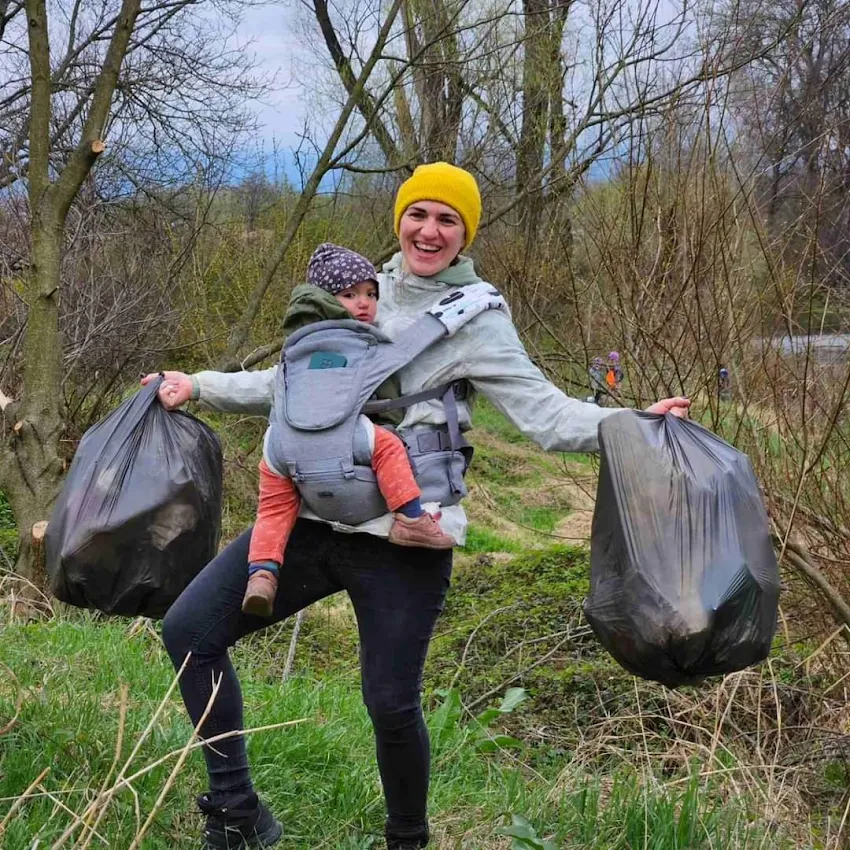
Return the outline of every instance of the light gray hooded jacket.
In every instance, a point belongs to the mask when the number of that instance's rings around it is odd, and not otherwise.
[[[403,395],[465,378],[474,393],[480,392],[526,436],[546,450],[569,452],[598,450],[597,427],[600,421],[617,409],[604,409],[569,397],[547,380],[527,355],[509,315],[504,310],[488,310],[450,337],[440,340],[399,373]],[[377,324],[392,339],[453,288],[479,282],[471,258],[461,257],[459,262],[430,279],[402,271],[400,252],[385,265],[379,277],[380,296]],[[229,412],[269,415],[277,367],[265,370],[230,374],[208,371],[193,375],[199,401],[214,409]],[[400,426],[402,430],[446,422],[441,402],[425,402],[409,408]],[[461,505],[442,508],[441,526],[462,545],[466,535],[466,516]],[[356,527],[334,525],[338,530],[387,536],[393,517],[389,514]],[[461,428],[471,427],[469,404],[463,400],[458,405]],[[303,508],[302,516],[319,519]]]

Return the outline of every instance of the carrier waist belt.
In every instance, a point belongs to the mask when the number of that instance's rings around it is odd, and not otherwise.
[[[446,426],[435,426],[432,430],[414,432],[405,436],[407,444],[415,444],[416,453],[422,454],[434,452],[448,451],[453,448],[452,441]]]

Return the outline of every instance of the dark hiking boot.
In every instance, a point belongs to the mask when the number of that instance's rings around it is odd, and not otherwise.
[[[204,838],[201,850],[247,850],[247,848],[267,848],[277,843],[282,835],[282,827],[269,810],[259,799],[254,792],[225,796],[206,794],[198,798],[198,805],[206,819]]]
[[[386,835],[387,850],[420,850],[428,845],[430,836],[429,837],[427,826],[417,835],[410,835],[403,837]]]

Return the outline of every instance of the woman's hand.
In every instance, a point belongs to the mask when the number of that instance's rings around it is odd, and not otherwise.
[[[158,397],[163,406],[168,410],[176,409],[191,399],[193,385],[189,376],[179,371],[164,371],[166,372],[148,374],[141,379],[141,383],[145,385],[159,377],[165,378],[158,390]]]
[[[669,413],[680,418],[688,418],[688,410],[691,404],[689,399],[684,397],[675,397],[661,400],[646,408],[647,412],[658,414],[665,414]]]

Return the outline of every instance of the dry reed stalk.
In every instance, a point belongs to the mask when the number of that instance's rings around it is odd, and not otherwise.
[[[175,765],[167,779],[145,822],[134,838],[128,850],[137,850],[144,836],[149,828],[166,797],[173,783],[183,766],[196,736],[206,720],[214,704],[220,689],[224,674],[220,674],[218,679],[214,681],[211,695],[201,717],[192,732],[186,744],[182,749]]]
[[[150,733],[155,723],[164,709],[182,674],[191,657],[191,653],[188,653],[153,715],[119,773],[116,784],[120,783],[120,779],[126,771]],[[72,823],[52,846],[50,850],[59,850],[71,835],[76,830],[78,823]],[[80,818],[84,823],[89,816],[92,808],[101,805],[100,795],[87,808]],[[107,800],[103,800],[104,806]]]
[[[234,730],[192,743],[189,747],[189,751],[223,740],[235,737],[251,735],[260,732],[271,731],[307,722],[307,717],[243,730]],[[173,757],[180,755],[183,751],[183,747],[170,751],[170,752],[115,784],[107,793],[113,793],[131,782],[152,771]]]
[[[8,675],[14,682],[17,688],[17,693],[15,706],[15,710],[13,716],[4,726],[0,727],[0,736],[10,731],[16,725],[23,703],[24,693],[19,681],[11,669],[0,661],[0,667],[7,671]]]
[[[91,803],[75,823],[68,827],[58,841],[65,841],[95,806],[99,806],[110,799],[119,791],[125,787],[131,791],[136,799],[137,821],[140,821],[138,798],[131,783],[154,770],[172,758],[189,753],[194,750],[226,739],[253,734],[260,732],[271,731],[307,722],[307,717],[243,730],[234,730],[205,739],[192,742],[183,747],[173,750],[130,775],[123,776]],[[55,850],[58,844],[54,844],[51,850]]]
[[[25,800],[30,796],[32,791],[38,787],[41,782],[50,771],[50,767],[43,769],[33,782],[29,785],[22,795],[17,798],[6,815],[0,823],[0,836],[2,836],[6,829],[8,824],[12,817]]]
[[[53,801],[55,807],[63,811],[74,819],[80,821],[80,816],[64,803],[53,793],[45,789],[43,785],[37,786],[43,795]],[[109,847],[109,841],[104,836],[97,832],[92,827],[92,834],[100,840],[105,846]]]
[[[121,685],[119,708],[119,721],[115,751],[113,760],[96,799],[101,799],[117,766],[123,746],[123,741],[126,718],[128,695],[129,689],[127,683]],[[80,850],[87,850],[96,829],[103,817],[109,802],[108,798],[93,812],[96,816],[93,824],[89,827],[87,821],[77,841],[76,846],[85,839],[81,846]],[[87,838],[86,829],[90,830]]]
[[[281,680],[282,684],[287,681],[291,673],[294,662],[298,640],[303,623],[306,616],[306,608],[302,608],[297,614],[282,675]]]

